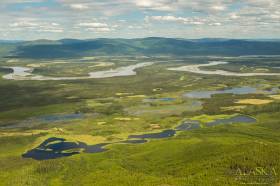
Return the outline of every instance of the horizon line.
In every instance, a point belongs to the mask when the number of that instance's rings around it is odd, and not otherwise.
[[[150,36],[148,37],[140,37],[130,38],[112,37],[113,38],[107,37],[88,38],[68,38],[52,39],[43,38],[39,39],[22,40],[20,39],[5,39],[0,38],[0,41],[10,41],[19,42],[38,41],[42,40],[51,41],[70,40],[88,40],[107,39],[121,39],[126,40],[141,39],[154,38],[173,39],[192,40],[212,39],[216,39],[216,40],[220,39],[229,40],[280,40],[280,38],[239,38],[221,37],[209,37],[193,38],[189,38],[171,37],[162,37],[154,36]]]

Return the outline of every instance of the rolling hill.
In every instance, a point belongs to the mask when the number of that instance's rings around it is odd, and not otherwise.
[[[5,51],[1,55],[23,58],[64,58],[73,57],[90,56],[94,55],[99,56],[127,56],[132,55],[163,56],[199,56],[203,55],[228,56],[253,55],[280,55],[280,41],[276,40],[249,40],[227,39],[213,39],[209,38],[201,39],[191,39],[193,40],[183,39],[167,38],[149,37],[151,38],[129,39],[111,39],[103,38],[88,40],[64,39],[55,41],[51,40],[21,41],[23,42],[0,42],[0,51]]]

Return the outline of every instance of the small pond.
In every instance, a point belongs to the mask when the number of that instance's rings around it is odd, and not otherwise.
[[[212,95],[221,94],[234,94],[241,95],[248,94],[252,94],[257,92],[257,89],[252,87],[247,87],[247,86],[245,87],[235,88],[223,90],[211,91],[194,91],[184,94],[185,97],[191,98],[195,98],[199,99],[204,98],[211,98]]]
[[[176,127],[176,130],[180,131],[184,131],[196,129],[201,128],[200,126],[200,122],[199,121],[191,120],[187,120],[189,121],[184,121],[183,123]]]
[[[206,123],[206,126],[209,127],[219,125],[229,124],[238,123],[255,123],[256,121],[257,120],[253,118],[248,116],[241,115],[237,115],[230,118],[220,119],[218,119],[212,122]],[[183,123],[176,127],[176,130],[179,131],[186,131],[201,128],[201,122],[196,120],[186,120],[188,121],[184,121]]]
[[[142,101],[144,102],[155,102],[159,101],[168,102],[176,100],[175,98],[147,98]]]
[[[238,115],[236,116],[234,116],[230,118],[224,119],[218,119],[212,122],[207,123],[206,125],[210,127],[213,126],[224,124],[242,123],[255,123],[256,121],[257,120],[253,118],[248,116]]]
[[[137,135],[131,135],[127,138],[139,138],[143,139],[147,138],[154,139],[166,138],[174,136],[177,133],[175,132],[177,131],[173,130],[169,129],[171,130],[165,130],[161,132],[157,133],[152,133]]]
[[[234,94],[238,95],[253,94],[257,93],[266,94],[277,94],[280,88],[274,87],[269,90],[259,90],[256,88],[251,87],[247,86],[243,86],[245,87],[240,87],[229,89],[222,90],[206,91],[194,91],[184,94],[183,96],[190,98],[202,99],[203,98],[211,98],[212,95],[221,94]]]
[[[138,140],[127,140],[119,142],[120,143],[134,144],[140,144],[148,142],[147,140],[143,139],[138,139],[140,140],[136,139]]]
[[[35,118],[43,122],[53,122],[66,121],[70,120],[79,119],[83,118],[84,114],[80,113],[75,113],[71,114],[62,114],[50,115],[40,116]]]
[[[81,113],[74,113],[72,114],[61,114],[45,115],[41,116],[33,117],[17,122],[13,122],[5,124],[0,126],[0,129],[5,129],[22,128],[31,128],[44,124],[48,123],[69,121],[77,119],[81,119],[85,117],[85,114]]]

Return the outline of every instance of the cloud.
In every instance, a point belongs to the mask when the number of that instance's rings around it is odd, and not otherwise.
[[[25,27],[31,27],[38,26],[38,24],[30,22],[22,21],[23,22],[18,22],[12,23],[8,26],[13,27],[22,27],[20,28]]]
[[[226,6],[222,5],[214,5],[209,8],[215,11],[224,11],[228,8]]]
[[[139,0],[135,2],[135,5],[140,8],[145,9],[153,10],[164,11],[174,11],[178,8],[175,6],[174,5],[174,1],[166,0]]]
[[[41,32],[47,32],[60,33],[64,32],[64,30],[62,29],[40,29],[36,31]]]
[[[223,23],[216,22],[214,23],[209,23],[210,26],[221,26],[222,24]]]
[[[19,18],[14,22],[9,24],[10,30],[19,31],[23,30],[27,30],[37,32],[52,32],[59,33],[64,32],[64,29],[60,27],[60,24],[53,22],[43,22],[37,19],[33,18]]]
[[[78,26],[86,27],[97,28],[102,28],[107,27],[109,26],[105,23],[93,22],[88,22],[84,23],[79,23]]]
[[[178,17],[170,15],[166,16],[146,16],[145,19],[148,23],[150,21],[167,22],[171,22],[188,25],[203,25],[216,26],[220,26],[223,24],[219,22],[216,22],[213,20],[205,18],[197,17]]]
[[[217,1],[209,0],[195,0],[197,1],[189,0],[136,0],[134,1],[136,6],[142,9],[150,10],[163,11],[171,12],[182,11],[192,11],[197,12],[212,13],[221,12],[227,10],[230,5],[231,5],[233,1],[231,0],[215,0]]]
[[[107,0],[61,0],[57,0],[63,7],[67,7],[73,10],[86,10],[89,12],[101,14],[107,16],[113,16],[122,14],[128,12],[132,11],[135,6],[133,2],[134,0]]]
[[[91,31],[100,32],[108,32],[112,31],[112,29],[105,27],[103,28],[88,28],[87,30]]]
[[[86,28],[84,29],[88,31],[103,32],[107,32],[114,31],[117,26],[117,25],[110,26],[106,23],[98,22],[83,22],[85,23],[81,23],[77,24],[77,28],[81,27]]]
[[[136,37],[155,36],[178,37],[275,37],[280,37],[280,5],[279,0],[192,0],[1,0],[0,7],[0,36],[4,35],[8,38],[27,38],[40,37],[55,38],[59,36],[68,37],[90,38],[91,37]]]
[[[69,7],[73,9],[80,10],[84,10],[89,9],[89,6],[86,4],[70,4]]]

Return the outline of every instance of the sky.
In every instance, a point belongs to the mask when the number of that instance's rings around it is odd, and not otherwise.
[[[70,38],[84,39],[97,38],[132,38],[155,37],[185,38],[189,39],[202,38],[246,38],[251,39],[280,38],[280,0],[0,0],[0,39],[7,40],[18,40],[55,39]]]

